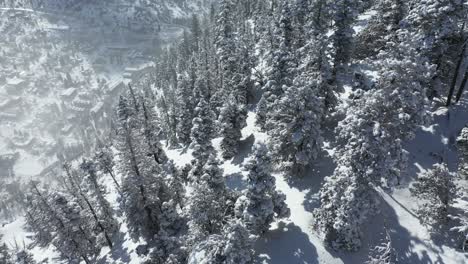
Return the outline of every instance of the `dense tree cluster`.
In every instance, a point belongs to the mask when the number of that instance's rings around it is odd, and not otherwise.
[[[26,219],[39,245],[53,245],[65,258],[92,263],[103,247],[113,248],[121,228],[116,213],[122,214],[129,233],[135,241],[145,240],[147,263],[252,263],[254,240],[267,232],[274,221],[290,217],[286,196],[276,189],[273,173],[280,172],[292,177],[307,173],[323,149],[325,138],[334,147],[332,156],[337,168],[325,180],[319,191],[320,206],[314,209],[314,227],[326,243],[336,249],[355,251],[361,247],[362,228],[370,216],[379,211],[377,188],[387,189],[399,184],[408,159],[403,143],[414,138],[416,130],[430,121],[430,102],[432,91],[448,91],[447,73],[456,66],[448,51],[462,47],[462,16],[459,0],[380,0],[376,1],[340,0],[289,1],[285,0],[251,1],[221,0],[206,17],[192,16],[190,32],[186,31],[179,42],[167,48],[157,60],[156,70],[148,83],[131,86],[120,96],[115,115],[115,136],[109,145],[101,144],[94,155],[76,164],[66,164],[58,187],[46,189],[33,181],[27,201]],[[444,165],[435,165],[433,169],[418,176],[411,188],[412,194],[425,203],[419,212],[422,222],[428,224],[452,218],[460,225],[453,230],[466,233],[466,217],[449,215],[448,209],[454,201],[456,192],[453,176]],[[256,126],[267,135],[265,145],[257,143],[244,166],[247,174],[247,187],[240,191],[229,188],[224,178],[223,162],[237,156],[249,114],[254,114]],[[394,263],[394,252],[390,235],[386,233],[385,241],[375,251],[368,263]],[[168,148],[188,148],[193,158],[184,168],[178,168],[166,154]],[[349,90],[353,72],[363,62],[375,73],[369,85],[358,82]],[[356,34],[354,27],[358,15],[369,8],[375,12],[368,27]],[[118,193],[119,207],[112,205],[108,196],[109,190]],[[348,99],[339,97],[343,87],[349,91]],[[466,148],[464,139],[459,139],[460,146]],[[103,186],[104,181],[112,182],[113,186]],[[467,173],[463,164],[459,174]]]

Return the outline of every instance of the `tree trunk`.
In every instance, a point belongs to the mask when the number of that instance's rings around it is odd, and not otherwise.
[[[113,248],[113,244],[108,234],[106,229],[103,226],[99,220],[99,219],[93,207],[87,198],[88,197],[85,197],[84,193],[80,193],[87,204],[92,214],[94,219],[103,233],[107,242],[107,243],[111,249]]]
[[[452,80],[447,99],[446,105],[447,107],[450,106],[452,98],[455,88],[458,77],[459,71],[463,61],[465,53],[466,47],[466,42],[465,42],[462,47],[462,50],[458,61],[456,66],[454,75]]]
[[[106,167],[106,169],[109,175],[110,175],[114,182],[116,186],[118,191],[119,191],[120,194],[121,192],[121,188],[115,177],[114,173],[113,175],[112,169]]]
[[[462,80],[461,86],[460,86],[456,96],[456,102],[458,103],[461,98],[461,97],[466,86],[466,84],[468,80],[468,70],[467,70],[464,75],[463,82]]]
[[[137,177],[142,178],[137,162],[135,153],[130,133],[128,130],[128,126],[126,131],[127,135],[127,144],[128,144],[134,169],[137,176]],[[142,201],[146,212],[148,217],[152,223],[156,224],[156,221],[153,219],[152,214],[151,207],[150,209],[147,205],[147,198],[145,192],[144,186],[141,183],[139,186],[140,192],[142,196]],[[157,230],[159,230],[159,226],[157,224]]]
[[[86,255],[82,254],[81,255],[81,256],[86,264],[91,264]]]

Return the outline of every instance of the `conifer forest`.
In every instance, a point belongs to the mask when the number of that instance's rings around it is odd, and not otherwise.
[[[468,264],[468,18],[468,0],[31,0],[0,0],[0,264]]]

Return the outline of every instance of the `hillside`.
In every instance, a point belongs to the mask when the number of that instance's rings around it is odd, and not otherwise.
[[[118,57],[101,64],[101,76],[124,79],[116,94],[106,94],[113,102],[98,122],[81,137],[91,142],[85,151],[69,159],[70,149],[62,150],[57,166],[44,177],[21,181],[16,195],[10,196],[21,208],[16,215],[9,215],[0,229],[0,237],[6,244],[0,247],[0,262],[30,264],[40,263],[103,264],[261,264],[308,263],[329,264],[464,263],[468,261],[468,101],[466,90],[468,71],[465,18],[466,2],[454,0],[299,1],[275,0],[236,1],[222,0],[206,15],[194,16],[177,31],[174,19],[205,8],[207,3],[135,1],[122,12],[111,11],[102,1],[102,12],[89,9],[90,2],[44,2],[35,8],[76,13],[72,20],[46,20],[39,23],[57,28],[79,21],[88,21],[102,29],[102,43],[143,49],[144,59],[131,60],[129,53],[122,58],[135,65],[122,69]],[[151,36],[150,25],[161,25],[160,37],[167,36],[162,49],[150,54],[155,41],[131,40],[133,36]],[[107,61],[106,54],[92,48],[90,52],[64,59],[82,58],[81,68],[89,58]],[[125,42],[104,34],[107,28],[124,28]],[[6,53],[25,54],[25,49],[11,43]],[[59,87],[76,78],[74,74],[60,80]],[[89,101],[102,97],[97,86]],[[77,131],[86,131],[87,124],[74,124]],[[83,74],[84,87],[93,83]],[[11,29],[11,23],[2,23],[0,28]],[[23,133],[15,132],[16,137],[28,137]],[[115,4],[118,11],[127,4]],[[51,98],[57,93],[52,90],[46,97]],[[27,31],[19,40],[28,39]],[[51,53],[40,55],[49,60]],[[8,82],[3,89],[10,91]]]

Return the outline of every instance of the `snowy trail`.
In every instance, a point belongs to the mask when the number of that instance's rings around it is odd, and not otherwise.
[[[394,242],[395,248],[397,250],[399,259],[404,263],[433,263],[456,264],[467,263],[467,256],[462,253],[457,251],[452,247],[445,245],[446,241],[436,241],[439,239],[432,237],[426,227],[422,226],[414,212],[407,207],[409,204],[408,200],[404,199],[405,197],[409,198],[409,193],[407,189],[396,191],[393,196],[381,191],[381,194],[384,200],[390,207],[394,209],[394,216],[388,215],[385,216],[388,222],[396,221],[388,227],[392,233],[391,236]]]
[[[257,258],[256,263],[282,264],[307,263],[339,264],[343,263],[339,258],[330,254],[322,245],[318,237],[314,233],[311,227],[311,223],[313,218],[310,208],[306,208],[310,202],[307,200],[315,198],[310,197],[311,189],[318,190],[312,186],[318,184],[322,177],[311,177],[303,179],[296,184],[302,187],[297,188],[289,183],[285,175],[275,175],[277,189],[282,191],[286,196],[286,201],[291,211],[291,215],[288,220],[274,224],[269,232],[259,239],[256,245]],[[255,143],[264,143],[267,139],[267,135],[259,131],[255,124],[255,112],[252,111],[248,113],[247,122],[247,126],[242,130],[243,140],[253,136]],[[328,168],[319,171],[330,172]],[[327,163],[322,166],[328,166]]]

